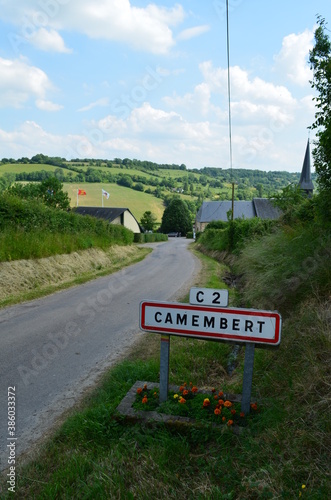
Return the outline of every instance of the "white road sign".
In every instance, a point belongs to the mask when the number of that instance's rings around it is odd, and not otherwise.
[[[145,331],[213,340],[243,342],[275,346],[279,344],[281,339],[281,317],[277,312],[248,309],[209,307],[178,303],[145,301],[140,304],[140,328]]]
[[[190,296],[189,298],[190,304],[199,305],[205,305],[217,307],[228,307],[228,299],[229,295],[228,290],[224,289],[214,289],[194,287],[190,289]]]

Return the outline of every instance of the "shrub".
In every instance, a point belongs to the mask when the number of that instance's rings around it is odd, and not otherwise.
[[[160,233],[135,233],[134,236],[134,242],[137,243],[145,243],[166,241],[168,240],[168,236],[164,234]]]

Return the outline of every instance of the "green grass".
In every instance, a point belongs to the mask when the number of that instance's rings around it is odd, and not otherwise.
[[[111,194],[109,199],[103,199],[104,207],[112,207],[129,208],[139,222],[145,211],[150,210],[157,217],[157,221],[161,222],[164,209],[165,208],[162,200],[153,196],[153,195],[138,191],[115,184],[107,183],[63,183],[64,191],[67,191],[73,207],[77,206],[77,189],[84,189],[88,195],[79,197],[79,206],[102,206],[102,188]]]
[[[48,172],[54,172],[58,167],[52,165],[46,164],[29,164],[19,163],[17,164],[0,164],[0,175],[3,175],[5,173],[13,173],[18,174],[24,172],[35,172],[39,171],[44,170]]]
[[[49,232],[43,229],[30,231],[6,229],[0,232],[0,262],[25,259],[34,259],[47,257],[60,254],[69,254],[76,251],[91,248],[100,248],[104,250],[108,249],[111,244],[121,244],[120,240],[113,239],[108,235],[99,235],[92,232],[69,233]]]

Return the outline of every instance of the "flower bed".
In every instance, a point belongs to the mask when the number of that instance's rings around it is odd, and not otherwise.
[[[159,398],[159,391],[158,384],[152,384],[144,383],[135,388],[135,395],[131,408],[141,416],[146,412],[152,412],[154,416],[157,414],[175,418],[179,418],[183,421],[194,421],[203,423],[222,424],[231,427],[235,425],[242,427],[247,426],[248,420],[240,409],[240,402],[238,397],[231,398],[222,391],[214,388],[209,391],[201,391],[191,383],[170,389],[167,401],[160,403]],[[260,411],[256,403],[251,403],[251,416]]]

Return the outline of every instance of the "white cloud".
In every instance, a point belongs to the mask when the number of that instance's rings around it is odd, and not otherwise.
[[[260,102],[262,101],[282,105],[293,105],[295,101],[290,92],[286,87],[267,82],[258,77],[250,78],[249,73],[238,66],[230,67],[231,95],[234,100],[247,99]],[[227,69],[213,67],[211,61],[206,61],[199,66],[205,80],[209,85],[212,91],[227,95]]]
[[[309,82],[312,78],[312,73],[307,62],[308,60],[309,50],[313,48],[314,31],[306,29],[304,32],[297,35],[293,33],[283,38],[281,51],[274,57],[275,61],[275,68],[277,72],[282,73],[292,82],[300,86],[304,86],[309,85]]]
[[[27,63],[22,60],[12,60],[0,58],[0,107],[10,107],[19,108],[32,97],[39,99],[44,99],[46,93],[51,87],[51,83],[45,72],[36,67],[28,65]]]
[[[71,53],[72,51],[66,47],[64,42],[62,38],[56,30],[52,29],[48,30],[44,28],[41,28],[36,31],[32,35],[30,40],[33,45],[41,50],[48,52]]]
[[[88,111],[96,107],[105,107],[109,105],[109,98],[100,98],[98,100],[78,109],[78,112],[83,112]]]
[[[9,20],[19,26],[20,36],[32,41],[35,33],[41,28],[66,31],[75,31],[96,39],[104,39],[126,43],[135,49],[160,54],[166,54],[175,43],[171,28],[184,20],[185,13],[182,6],[178,4],[171,8],[160,7],[154,4],[149,4],[146,8],[132,6],[130,0],[100,0],[96,2],[90,0],[51,2],[36,0],[29,0],[28,6],[26,0],[15,0],[14,9],[12,0],[2,0],[0,18]],[[53,35],[53,44],[55,41],[55,32],[48,31]],[[19,11],[21,16],[16,16]],[[61,42],[58,37],[57,43]]]
[[[63,106],[46,100],[41,99],[37,99],[36,101],[36,105],[38,109],[45,111],[53,112],[56,111],[63,109]]]
[[[198,26],[191,28],[186,29],[181,32],[177,37],[178,40],[189,40],[204,33],[205,33],[210,30],[210,26],[206,25],[200,25],[202,26]]]
[[[26,156],[30,157],[38,153],[43,153],[52,156],[58,156],[61,151],[61,156],[65,156],[67,154],[74,139],[78,141],[78,137],[56,135],[47,132],[39,125],[33,121],[26,121],[13,131],[8,132],[0,129],[0,149],[6,152],[7,157],[12,157],[17,158],[22,156]]]

